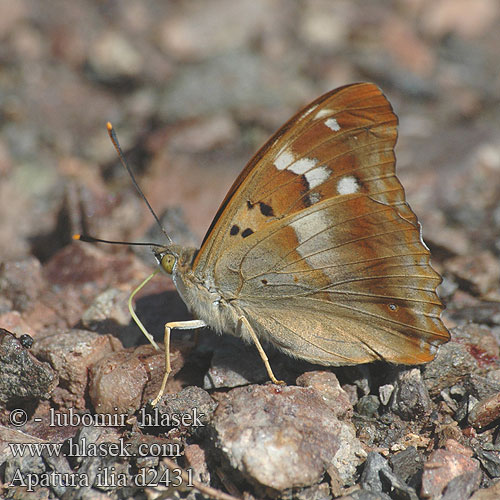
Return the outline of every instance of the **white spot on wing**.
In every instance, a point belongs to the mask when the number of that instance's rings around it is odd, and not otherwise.
[[[325,121],[325,125],[333,131],[339,131],[341,128],[336,119],[334,118],[329,118]]]
[[[318,119],[322,118],[326,116],[328,116],[333,112],[329,109],[322,109],[315,115],[314,119]]]
[[[317,192],[312,192],[308,194],[309,201],[311,205],[315,204],[319,202],[321,198],[320,194]]]
[[[331,171],[328,167],[324,166],[320,166],[306,173],[305,177],[308,182],[310,190],[320,185],[326,181],[331,175]]]
[[[298,175],[303,175],[307,181],[310,189],[312,189],[320,185],[330,177],[331,171],[328,167],[324,166],[316,167],[318,160],[311,158],[302,158],[294,162],[294,155],[289,151],[285,150],[278,155],[274,162],[274,164],[278,170],[288,170]]]
[[[303,218],[293,222],[290,224],[295,231],[299,244],[303,243],[322,231],[327,227],[329,222],[326,218],[325,214],[321,211],[316,211]],[[300,246],[298,250],[300,254]]]
[[[359,186],[355,177],[353,176],[345,176],[338,181],[337,186],[337,190],[339,194],[344,195],[356,193],[359,189]]]
[[[286,150],[282,152],[275,158],[274,164],[278,170],[283,170],[287,168],[294,160],[294,155],[289,151]]]
[[[286,169],[289,170],[296,174],[301,175],[305,173],[309,170],[313,168],[317,163],[317,160],[308,158],[301,158],[301,159],[295,162]]]
[[[315,159],[303,158],[290,165],[287,169],[299,175],[304,175],[309,185],[309,189],[312,189],[320,185],[328,179],[332,172],[325,166],[316,167],[318,161]]]

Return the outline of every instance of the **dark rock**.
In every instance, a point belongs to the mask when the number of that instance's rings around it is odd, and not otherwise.
[[[414,488],[406,484],[399,478],[395,474],[391,473],[390,474],[384,469],[380,471],[380,473],[383,481],[388,483],[390,486],[390,497],[399,500],[418,500],[418,496]]]
[[[500,447],[492,447],[492,449],[486,449],[481,446],[476,446],[474,449],[476,457],[478,458],[481,464],[491,478],[500,478]]]
[[[477,362],[464,345],[452,341],[441,346],[434,360],[427,364],[423,369],[423,379],[431,397],[437,396],[444,389],[452,386],[477,369]]]
[[[14,456],[11,447],[11,443],[43,443],[44,440],[28,434],[22,431],[0,425],[0,466],[3,471],[3,477],[4,483],[9,484],[17,469],[21,470],[23,474],[28,472],[39,473],[43,472],[45,468],[42,457],[34,456],[31,454],[20,455]]]
[[[110,497],[102,492],[112,490],[111,482],[103,480],[105,474],[115,474],[115,478],[122,472],[128,477],[130,473],[130,463],[122,457],[116,456],[116,452],[105,451],[111,449],[108,446],[112,443],[117,444],[122,437],[114,433],[110,433],[111,429],[106,427],[85,426],[80,429],[72,441],[80,450],[84,450],[88,447],[90,443],[99,445],[102,452],[97,457],[92,453],[83,453],[78,456],[72,458],[71,465],[83,476],[87,476],[89,485],[76,488],[69,488],[66,492],[64,499],[73,500],[78,500],[82,499],[89,500],[104,500]],[[129,447],[126,441],[127,451],[132,454],[137,452],[137,448]],[[93,488],[96,484],[96,480],[99,480],[99,490]],[[157,440],[161,442],[161,437]]]
[[[232,389],[228,394],[218,394],[219,404],[211,424],[216,446],[233,468],[238,470],[248,479],[278,491],[293,487],[309,486],[319,481],[327,467],[335,465],[344,484],[352,482],[356,467],[364,453],[357,439],[352,425],[338,420],[333,410],[314,388],[267,385]]]
[[[367,490],[361,489],[354,492],[346,496],[339,497],[337,500],[391,500],[391,497],[385,493],[379,492],[374,492]]]
[[[380,406],[380,401],[378,397],[374,395],[366,395],[361,397],[358,401],[356,405],[356,410],[359,414],[370,418],[375,416],[378,414],[378,410]]]
[[[473,492],[478,488],[481,480],[481,471],[478,469],[461,474],[453,479],[447,485],[441,498],[441,500],[468,500]]]
[[[57,385],[59,380],[57,374],[48,363],[41,362],[32,355],[12,333],[0,328],[0,406],[18,404],[23,401],[31,403],[42,398],[47,398]]]
[[[5,484],[12,484],[12,486],[20,486],[18,482],[13,482],[13,478],[21,476],[26,478],[28,474],[41,474],[46,472],[46,466],[43,457],[27,453],[22,456],[18,455],[11,458],[7,461],[3,475]]]
[[[389,492],[390,489],[386,481],[385,484],[380,471],[385,471],[386,475],[392,475],[392,471],[386,459],[382,457],[379,453],[370,452],[366,459],[360,481],[362,488],[374,492]]]
[[[45,462],[48,467],[49,471],[53,471],[59,474],[71,474],[72,472],[71,468],[66,457],[62,455],[60,455],[49,453],[44,449],[43,458]],[[49,486],[57,496],[61,497],[64,495],[68,488],[67,486],[60,484],[56,481]]]
[[[203,388],[210,389],[226,387],[231,388],[246,385],[250,383],[262,383],[268,380],[268,374],[255,346],[251,345],[247,345],[240,341],[231,338],[226,341],[219,341],[217,347],[212,357],[211,365],[204,379]],[[275,370],[274,364],[272,369]]]
[[[418,500],[415,489],[405,484],[403,480],[393,473],[386,459],[377,453],[371,452],[368,455],[360,481],[361,486],[366,490],[377,493],[387,493],[390,497],[399,499]]]
[[[152,408],[147,411],[159,411],[162,417],[176,415],[181,419],[184,415],[186,423],[188,424],[177,426],[188,433],[195,432],[200,423],[202,427],[208,423],[217,405],[217,404],[204,389],[194,386],[183,388],[179,393],[166,394],[162,399],[156,408]],[[189,418],[191,415],[195,421],[194,425]]]
[[[331,500],[332,498],[330,491],[329,485],[326,483],[321,483],[303,489],[297,492],[292,496],[293,500]]]
[[[500,382],[489,377],[485,377],[477,374],[472,373],[467,377],[463,380],[464,387],[468,394],[470,394],[479,400],[485,399],[494,395],[500,392]]]
[[[398,375],[395,388],[390,405],[391,410],[405,420],[410,420],[421,417],[429,413],[431,409],[431,402],[429,394],[426,387],[423,382],[421,373],[419,368],[414,368],[407,370],[401,371]]]
[[[389,462],[395,474],[408,484],[416,488],[420,482],[424,464],[424,459],[421,453],[413,446],[409,446],[408,448],[390,457]]]
[[[19,340],[21,344],[24,348],[29,349],[32,347],[34,340],[31,336],[27,334],[24,334],[19,337]]]
[[[466,395],[460,402],[458,405],[454,415],[454,419],[458,422],[461,422],[469,417],[470,413],[474,407],[478,402],[478,401],[475,397],[470,395]]]

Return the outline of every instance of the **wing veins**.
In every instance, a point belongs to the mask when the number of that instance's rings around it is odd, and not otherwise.
[[[408,228],[399,228],[396,230],[385,232],[378,233],[343,242],[337,245],[332,246],[307,255],[300,258],[286,265],[286,266],[293,264],[301,262],[305,260],[314,256],[340,248],[347,245],[364,241],[381,236],[383,236],[400,232],[412,231],[415,229],[413,226]],[[282,260],[283,260],[289,255],[293,253],[297,248],[306,243],[316,236],[337,226],[341,224],[335,224],[328,227],[320,231],[309,238],[300,243],[296,248],[289,252],[284,256]],[[348,222],[357,218],[360,218],[361,216],[356,217],[343,222]],[[270,272],[274,269],[272,268],[267,272]],[[278,271],[284,268],[277,268]],[[372,212],[377,214],[378,212]]]
[[[414,253],[392,255],[381,257],[376,257],[369,259],[354,261],[346,263],[333,264],[321,267],[314,268],[314,270],[318,270],[329,269],[337,267],[345,267],[347,266],[361,264],[395,258],[417,256],[423,255],[424,256],[429,256],[428,252],[416,252]],[[295,263],[290,263],[285,266],[279,271],[274,271],[278,274],[298,274],[311,272],[312,270],[300,270],[289,272],[283,272],[281,271],[294,264]],[[257,277],[262,275],[266,273],[263,273],[257,275]]]

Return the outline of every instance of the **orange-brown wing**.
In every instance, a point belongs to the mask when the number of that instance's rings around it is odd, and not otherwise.
[[[288,354],[313,362],[328,365],[357,364],[381,359],[395,363],[418,364],[430,361],[435,355],[438,346],[450,338],[440,318],[443,307],[434,290],[442,278],[429,266],[429,252],[421,242],[419,228],[401,217],[393,207],[375,201],[360,192],[327,199],[301,211],[270,223],[258,233],[249,236],[220,256],[214,270],[213,284],[232,305],[243,312],[259,337],[270,341]]]
[[[194,273],[203,276],[212,269],[217,258],[238,239],[247,237],[272,221],[300,211],[322,200],[352,192],[362,192],[374,199],[394,207],[403,218],[417,226],[417,219],[405,201],[404,191],[395,174],[395,158],[393,149],[397,138],[397,118],[386,98],[374,84],[360,83],[339,88],[324,95],[306,107],[285,124],[256,154],[241,173],[229,191],[207,233],[193,264]]]
[[[397,119],[388,102],[377,87],[371,84],[354,84],[326,94],[302,110],[272,137],[243,170],[226,197],[193,263],[193,269],[197,278],[214,287],[245,315],[259,336],[268,339],[292,355],[326,364],[352,364],[380,359],[412,365],[433,359],[438,345],[448,340],[449,335],[440,318],[443,307],[435,290],[441,279],[429,264],[429,252],[421,240],[418,221],[406,202],[403,189],[395,174],[395,148]]]

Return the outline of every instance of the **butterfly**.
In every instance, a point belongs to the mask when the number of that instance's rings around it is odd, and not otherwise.
[[[220,333],[230,333],[256,345],[272,381],[278,384],[262,346],[262,342],[270,343],[290,356],[325,366],[353,365],[380,360],[396,364],[417,365],[433,360],[439,346],[451,338],[441,319],[444,307],[435,291],[442,278],[430,265],[430,253],[422,239],[420,224],[405,199],[404,189],[395,174],[395,147],[398,120],[390,104],[377,86],[370,83],[357,83],[338,88],[320,97],[301,110],[276,132],[248,163],[227,193],[199,249],[182,247],[172,243],[154,249],[160,268],[172,277],[180,295],[196,319],[165,324],[166,369],[161,389],[153,405],[161,399],[170,370],[169,343],[171,329],[195,329],[207,326]]]

